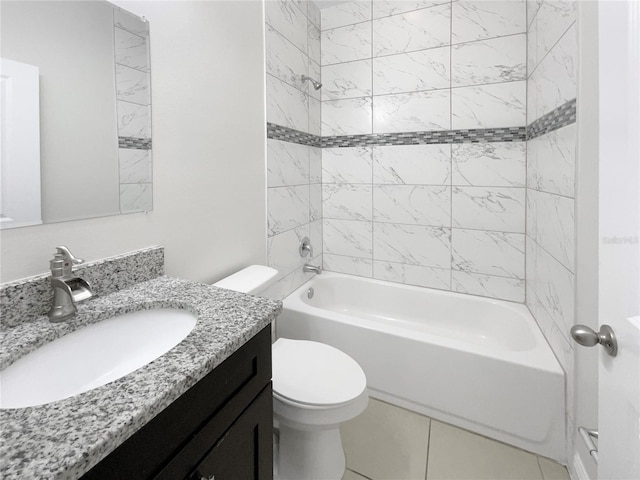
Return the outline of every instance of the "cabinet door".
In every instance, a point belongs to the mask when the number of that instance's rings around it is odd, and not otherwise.
[[[81,480],[173,480],[186,478],[211,447],[270,382],[271,374],[271,347],[270,326],[267,326],[158,415],[83,476]]]
[[[270,384],[222,436],[199,464],[191,476],[191,480],[272,480],[273,476],[272,414],[272,389]]]

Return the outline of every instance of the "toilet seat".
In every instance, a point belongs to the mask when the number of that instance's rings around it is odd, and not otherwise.
[[[342,351],[328,345],[311,341],[280,338],[272,346],[273,390],[274,396],[286,403],[309,408],[327,408],[345,405],[362,395],[366,388],[366,376],[358,363]]]

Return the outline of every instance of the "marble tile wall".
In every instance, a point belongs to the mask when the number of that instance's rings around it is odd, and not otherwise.
[[[272,298],[282,299],[312,276],[302,272],[303,263],[322,264],[321,148],[270,138],[267,141],[267,170],[268,264],[278,270],[278,281],[264,294]],[[310,83],[302,81],[301,76],[305,75],[320,80],[320,11],[314,3],[305,1],[281,0],[265,1],[267,121],[270,125],[284,127],[315,136],[320,136],[320,92],[315,90]],[[303,237],[309,237],[314,251],[314,258],[302,257],[297,252]]]
[[[567,432],[575,432],[573,379],[574,375],[573,344],[568,331],[575,322],[574,312],[575,278],[575,219],[574,215],[576,156],[576,122],[541,135],[527,141],[526,275],[526,303],[566,372],[567,384]],[[527,0],[528,22],[528,78],[527,121],[529,125],[576,99],[576,63],[577,55],[576,0]],[[569,435],[568,451],[572,452],[573,435]]]
[[[323,181],[324,264],[326,269],[398,282],[488,296],[516,301],[524,301],[525,142],[499,143],[385,146],[323,149],[322,175]]]
[[[322,92],[322,136],[353,134],[518,126],[524,126],[526,118],[526,9],[524,0],[496,1],[434,1],[394,2],[365,0],[349,2],[322,9],[321,58],[323,87]]]
[[[524,142],[498,142],[494,143],[376,146],[322,149],[323,260],[325,269],[398,282],[524,302],[525,250],[525,204],[526,166]],[[403,2],[374,0],[349,2],[322,9],[321,45],[322,101],[322,136],[516,127],[526,126],[526,5],[524,1],[426,1]]]
[[[117,114],[119,142],[120,211],[124,214],[152,210],[152,169],[151,146],[151,114],[150,67],[148,43],[149,32],[148,23],[133,15],[118,8],[114,8],[114,46]]]

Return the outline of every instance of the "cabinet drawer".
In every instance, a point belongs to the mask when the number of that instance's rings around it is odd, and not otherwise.
[[[267,326],[199,382],[186,392],[82,477],[85,480],[103,479],[107,480],[141,480],[155,478],[194,438],[201,429],[225,410],[222,420],[227,419],[227,426],[222,432],[233,422],[271,380],[271,327]],[[197,452],[191,450],[189,458],[184,457],[183,462],[192,462],[190,471],[211,447],[211,443]]]

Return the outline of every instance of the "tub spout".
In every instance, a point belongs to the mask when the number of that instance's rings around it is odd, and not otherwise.
[[[303,272],[308,273],[312,273],[321,274],[322,270],[321,266],[316,266],[306,263],[303,267]]]

